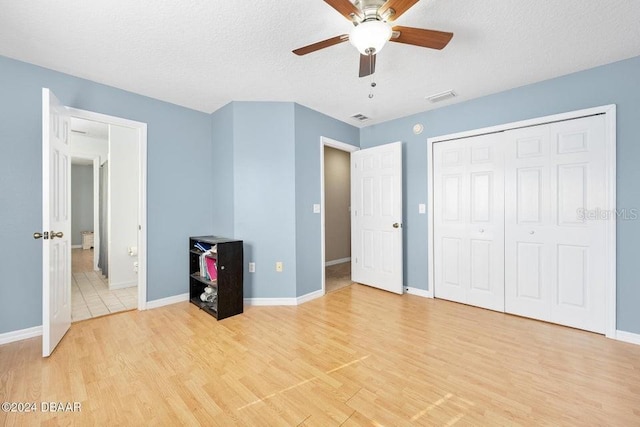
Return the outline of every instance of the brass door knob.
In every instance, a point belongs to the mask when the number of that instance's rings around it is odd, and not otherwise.
[[[398,223],[394,223],[393,226],[393,228],[399,228],[400,226],[400,224]]]
[[[51,231],[50,235],[52,239],[56,237],[61,238],[63,237],[63,232],[57,232]]]
[[[38,232],[34,232],[36,233],[33,233],[33,238],[35,239],[39,239],[43,237],[43,234]]]

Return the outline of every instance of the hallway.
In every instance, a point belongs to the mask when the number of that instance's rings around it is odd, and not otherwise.
[[[72,321],[74,322],[117,312],[136,309],[138,304],[137,299],[137,287],[132,287],[110,291],[108,287],[108,279],[102,276],[99,271],[93,271],[93,250],[72,249]]]

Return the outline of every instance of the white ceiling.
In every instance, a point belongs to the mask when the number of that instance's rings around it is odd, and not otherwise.
[[[0,54],[38,65],[205,112],[211,113],[231,101],[294,101],[356,126],[372,124],[600,65],[640,55],[640,0],[490,0],[486,1],[452,0],[422,0],[397,20],[395,24],[454,32],[452,41],[442,52],[392,42],[378,54],[374,99],[368,99],[370,78],[357,78],[359,53],[347,42],[299,58],[290,50],[349,31],[352,25],[322,0],[239,1],[77,0],[32,0],[26,1],[0,0]],[[452,89],[460,96],[438,104],[429,103],[424,96]],[[349,117],[360,112],[373,119],[362,124]]]

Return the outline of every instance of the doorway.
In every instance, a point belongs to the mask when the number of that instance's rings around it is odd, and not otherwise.
[[[350,169],[350,153],[359,148],[321,136],[321,175],[322,271],[322,285],[323,293],[327,293],[342,289],[352,284],[351,277],[351,232],[350,209],[351,192]]]
[[[146,259],[145,255],[146,239],[146,190],[146,124],[81,110],[69,109],[71,117],[72,170],[71,174],[72,220],[72,262],[71,295],[72,322],[127,310],[146,308]],[[77,218],[77,202],[85,204],[80,213],[84,218]],[[89,187],[86,181],[93,181]],[[79,198],[77,192],[84,192]]]
[[[137,258],[138,188],[129,184],[138,180],[139,172],[137,131],[105,122],[71,117],[69,138],[71,147],[71,251],[72,265],[71,288],[71,318],[72,322],[133,309],[138,306]],[[129,258],[118,257],[113,245],[128,249]],[[123,217],[127,219],[112,223]]]

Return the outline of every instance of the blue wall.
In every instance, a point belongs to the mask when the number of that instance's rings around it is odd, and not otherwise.
[[[212,114],[212,158],[210,170],[213,175],[211,183],[211,197],[215,197],[213,201],[212,212],[213,228],[208,233],[220,236],[229,237],[234,237],[234,115],[233,103],[229,103]]]
[[[610,104],[617,104],[617,208],[640,208],[640,167],[640,140],[638,128],[640,121],[640,56],[630,59],[473,100],[375,125],[362,129],[360,135],[361,147],[365,148],[400,140],[404,142],[405,234],[405,285],[423,289],[427,288],[427,216],[418,214],[418,203],[427,203],[427,163],[426,140],[431,137],[564,112]],[[640,253],[640,220],[618,221],[617,236],[617,307],[617,329],[640,334],[640,264],[638,260]],[[417,136],[412,133],[412,126],[417,123],[424,124],[424,132]]]
[[[292,298],[321,289],[320,215],[312,212],[313,203],[320,203],[320,135],[356,145],[359,139],[359,129],[294,103],[252,102],[232,102],[212,114],[213,156],[212,166],[216,193],[213,209],[213,233],[244,240],[244,297],[249,298]],[[274,270],[276,261],[284,262],[284,271],[279,273]],[[256,262],[256,273],[248,273],[248,262]]]
[[[233,102],[234,150],[233,156],[235,197],[234,202],[234,237],[244,240],[245,256],[244,297],[252,298],[294,297],[296,284],[295,200],[294,141],[294,104],[269,102]],[[256,273],[248,273],[248,262],[256,262]],[[275,265],[279,261],[284,263],[283,272],[276,272]]]
[[[42,301],[42,242],[31,238],[33,232],[42,230],[41,183],[42,87],[50,87],[64,105],[148,123],[148,301],[188,292],[188,266],[186,260],[187,236],[212,230],[212,197],[203,197],[197,173],[210,170],[212,154],[211,116],[181,107],[10,59],[0,56],[0,141],[4,150],[0,160],[0,283],[0,333],[42,325]]]
[[[321,289],[320,240],[320,216],[312,213],[312,204],[320,202],[320,135],[365,148],[399,140],[403,142],[405,205],[405,285],[427,289],[427,217],[418,213],[418,204],[427,202],[426,141],[429,137],[612,103],[618,105],[618,208],[639,208],[640,192],[636,163],[640,156],[640,143],[636,130],[640,107],[640,57],[369,127],[361,130],[293,103],[233,102],[210,115],[5,58],[0,57],[0,141],[6,150],[0,158],[0,322],[0,333],[41,325],[41,242],[31,239],[32,232],[41,230],[41,87],[50,87],[65,105],[148,123],[148,301],[187,292],[186,236],[213,233],[245,240],[245,269],[249,261],[256,262],[256,273],[245,272],[245,297],[296,297]],[[640,221],[620,221],[618,227],[618,329],[640,333],[640,297],[638,251]],[[426,132],[416,137],[411,130],[414,123],[423,123]],[[275,261],[284,261],[284,273],[275,273]]]
[[[359,129],[300,105],[295,104],[295,167],[296,227],[297,297],[322,289],[321,230],[320,214],[313,214],[313,204],[320,203],[321,199],[320,166],[320,157],[322,153],[320,145],[320,137],[323,136],[358,147]]]

